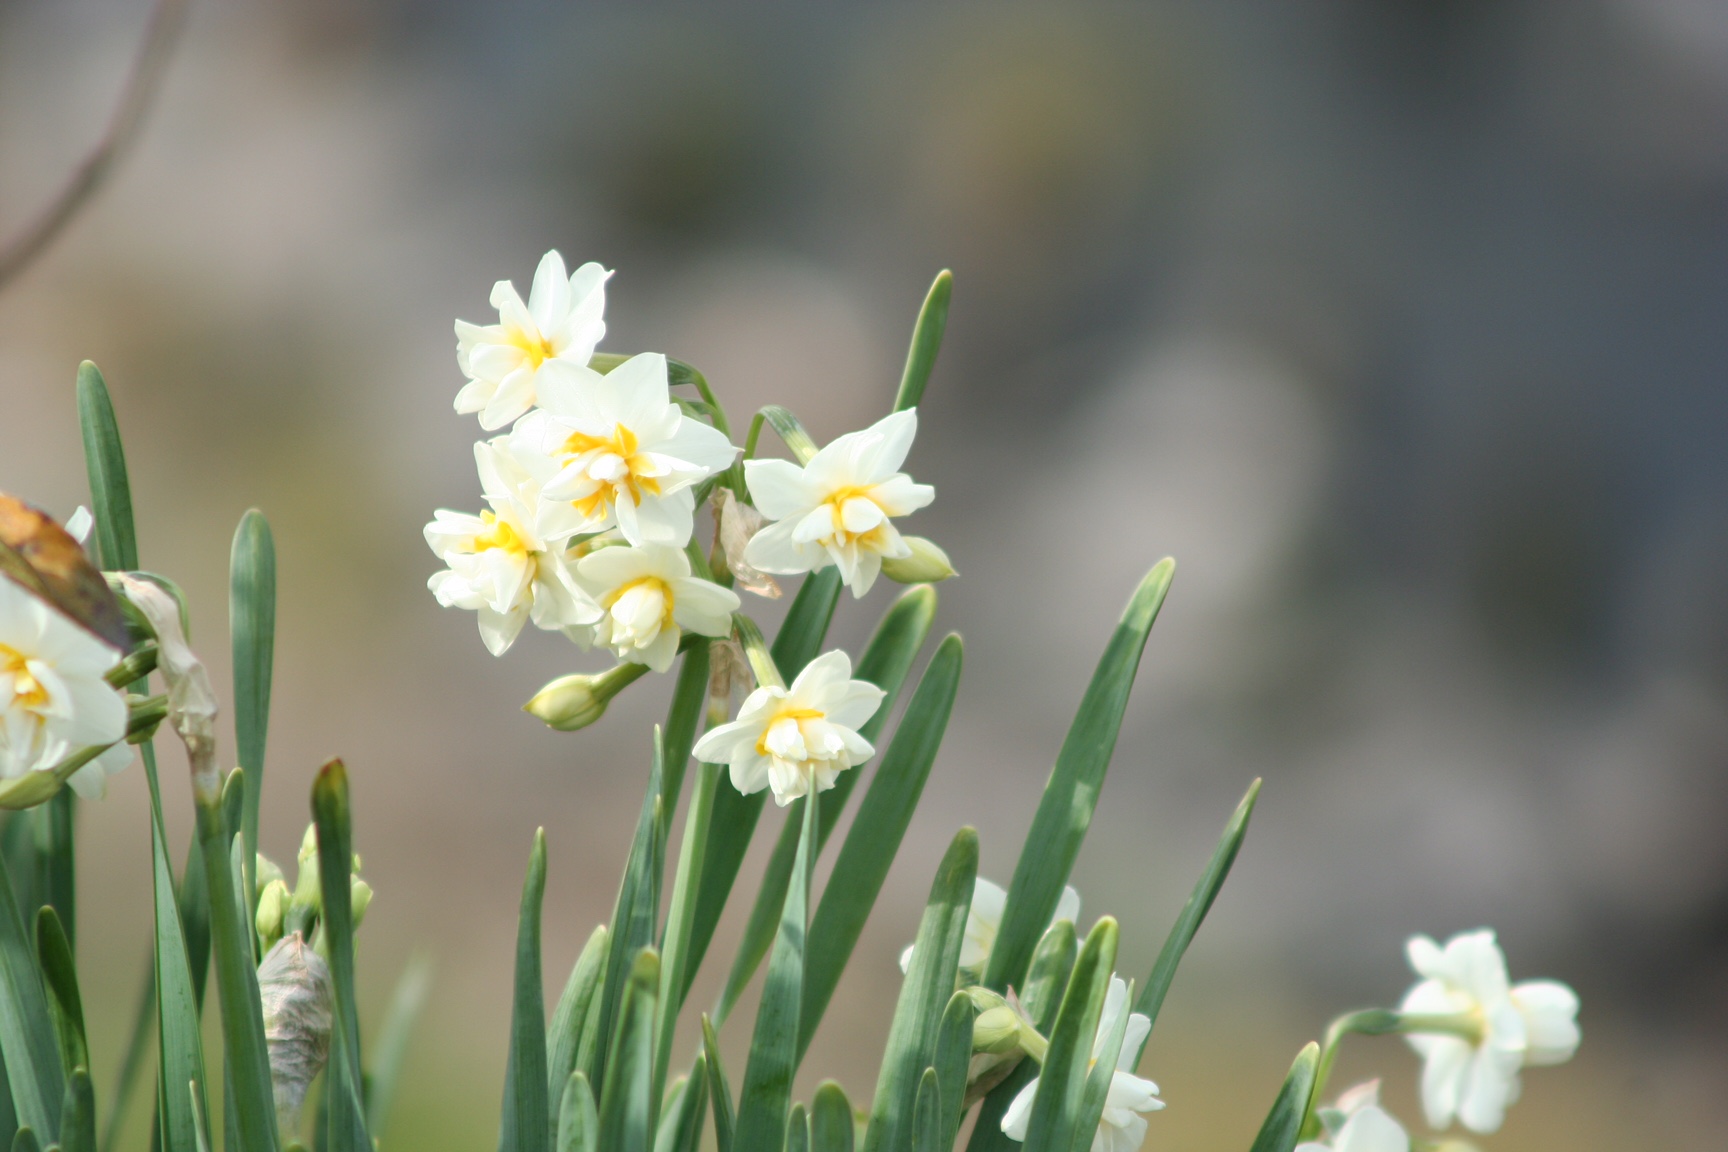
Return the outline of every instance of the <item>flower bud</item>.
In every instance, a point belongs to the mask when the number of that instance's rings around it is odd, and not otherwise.
[[[998,1055],[1017,1050],[1020,1046],[1021,1024],[1013,1009],[1004,1004],[981,1012],[974,1020],[973,1049],[975,1053],[988,1053]]]
[[[958,575],[946,553],[926,537],[902,536],[903,542],[911,548],[911,555],[899,558],[884,557],[881,563],[881,574],[891,580],[904,584],[937,583]]]
[[[266,955],[258,970],[258,982],[278,1123],[282,1132],[295,1131],[309,1085],[324,1068],[329,1054],[334,1014],[333,988],[328,963],[306,944],[298,932],[282,938]]]
[[[258,935],[266,950],[273,946],[282,937],[285,919],[291,895],[284,880],[278,876],[264,887],[258,898],[255,926]]]
[[[356,876],[351,879],[351,907],[352,921],[354,928],[358,928],[373,897],[373,890],[368,883]]]
[[[559,677],[546,685],[522,708],[556,730],[573,732],[600,720],[612,698],[647,671],[646,664],[624,663],[598,675],[575,674]]]

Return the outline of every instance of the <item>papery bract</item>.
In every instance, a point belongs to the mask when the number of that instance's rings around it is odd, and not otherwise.
[[[1408,992],[1401,1007],[1402,1012],[1425,1015],[1458,1015],[1474,1021],[1481,1031],[1478,1043],[1450,1034],[1413,1033],[1406,1040],[1423,1057],[1422,1095],[1427,1121],[1438,1130],[1456,1119],[1477,1133],[1494,1133],[1502,1124],[1506,1107],[1517,1100],[1520,1090],[1519,1071],[1525,1065],[1557,1064],[1570,1058],[1580,1042],[1577,995],[1565,984],[1543,980],[1510,985],[1505,959],[1490,928],[1455,935],[1443,949],[1428,936],[1414,936],[1406,946],[1411,966],[1424,979]]]
[[[812,660],[788,688],[770,685],[757,688],[745,700],[735,721],[710,730],[695,747],[694,755],[705,762],[729,764],[732,783],[742,793],[749,794],[771,786],[777,804],[783,806],[812,790],[831,789],[839,772],[866,761],[875,750],[857,731],[874,713],[886,694],[877,686],[851,678],[851,662],[846,653],[835,649]]]
[[[570,630],[594,623],[601,613],[577,583],[562,548],[549,545],[533,529],[538,487],[500,440],[475,444],[476,461],[491,510],[475,515],[439,509],[424,531],[428,545],[449,567],[431,576],[427,585],[442,605],[476,611],[482,640],[495,656],[508,651],[528,619],[545,630]]]
[[[1148,1123],[1142,1114],[1164,1108],[1166,1104],[1158,1098],[1158,1085],[1133,1074],[1132,1069],[1151,1027],[1150,1019],[1141,1013],[1130,1013],[1100,1122],[1091,1142],[1091,1152],[1135,1152],[1143,1143]],[[1103,1057],[1103,1049],[1124,1012],[1129,1011],[1127,982],[1113,975],[1106,997],[1088,1068]],[[1025,1140],[1040,1079],[1034,1078],[1021,1089],[1002,1116],[1001,1130],[1014,1140]]]
[[[585,367],[561,370],[541,382],[540,409],[521,421],[511,434],[512,447],[542,486],[536,524],[541,537],[557,540],[617,527],[631,544],[650,542],[684,546],[693,532],[694,485],[730,465],[737,451],[724,435],[701,421],[686,417],[670,397],[666,358],[654,352],[636,356],[603,375]]]
[[[526,304],[510,281],[498,281],[493,288],[490,303],[500,312],[499,324],[480,326],[457,320],[458,363],[470,382],[456,396],[455,408],[458,413],[478,413],[483,429],[500,429],[524,415],[537,401],[540,382],[548,375],[570,367],[586,368],[604,332],[605,282],[612,274],[597,263],[586,263],[567,277],[561,254],[550,250],[539,263]]]
[[[593,642],[611,648],[620,659],[648,665],[655,671],[665,671],[674,659],[684,630],[715,638],[730,633],[731,615],[741,604],[736,594],[716,584],[693,576],[690,562],[681,549],[663,544],[645,544],[634,547],[607,547],[594,552],[577,563],[577,580],[602,610],[593,630]]]
[[[752,460],[745,463],[746,482],[755,505],[773,524],[754,535],[744,552],[744,559],[760,571],[787,574],[819,570],[835,563],[855,596],[864,596],[878,576],[884,558],[907,558],[913,554],[891,522],[933,502],[934,487],[916,483],[900,470],[918,430],[916,410],[910,409],[892,414],[865,430],[843,435],[823,448],[803,467],[784,460]]]
[[[101,796],[109,774],[125,767],[133,753],[125,743],[129,712],[121,694],[102,678],[120,660],[121,653],[60,613],[10,579],[0,576],[0,775],[12,779],[32,770],[49,770],[66,756],[90,745],[116,745],[70,776],[69,784],[82,796]]]

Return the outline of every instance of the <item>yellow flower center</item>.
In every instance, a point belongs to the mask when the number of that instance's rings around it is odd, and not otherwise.
[[[609,501],[615,502],[620,494],[627,491],[633,504],[640,505],[644,493],[660,495],[661,488],[657,477],[643,474],[652,468],[652,459],[641,450],[639,437],[630,429],[622,425],[616,425],[611,437],[598,437],[575,431],[567,437],[562,449],[562,462],[567,464],[574,458],[596,452],[613,455],[623,462],[622,474],[605,477],[595,477],[600,483],[594,492],[571,502],[583,516],[593,516],[599,513]]]
[[[506,338],[508,343],[522,350],[533,368],[538,369],[544,361],[555,356],[555,351],[550,342],[544,338],[518,329],[511,329]]]
[[[12,674],[14,703],[28,709],[39,708],[49,702],[48,690],[28,671],[28,657],[7,645],[0,644],[0,670]]]
[[[776,713],[770,721],[763,728],[756,745],[758,755],[771,755],[767,743],[770,734],[783,720],[798,723],[808,719],[823,719],[826,714],[821,710],[807,708],[787,707]]]
[[[887,518],[885,514],[881,522],[861,533],[852,533],[846,529],[843,518],[844,508],[848,501],[856,498],[874,502],[870,488],[849,486],[835,490],[825,501],[830,507],[834,532],[831,538],[836,545],[844,547],[855,542],[862,542],[868,547],[882,542]]]
[[[492,549],[500,549],[517,556],[526,556],[530,550],[520,536],[509,523],[501,520],[492,511],[484,511],[480,513],[482,521],[487,525],[487,530],[474,537],[474,549],[477,553]]]

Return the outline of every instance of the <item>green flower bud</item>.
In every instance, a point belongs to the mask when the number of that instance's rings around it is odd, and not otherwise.
[[[1021,1022],[1011,1007],[1005,1005],[993,1007],[979,1014],[974,1022],[973,1048],[975,1053],[987,1053],[999,1055],[1020,1049]]]
[[[955,577],[957,573],[945,552],[938,546],[926,538],[908,535],[901,538],[912,549],[911,556],[900,558],[884,558],[881,563],[881,574],[889,579],[902,584],[937,583]]]
[[[645,664],[623,663],[599,675],[575,674],[559,677],[546,685],[522,708],[556,730],[574,732],[600,719],[612,698],[649,670]]]
[[[255,927],[266,952],[282,937],[284,924],[291,895],[284,880],[279,875],[265,886],[258,898]]]
[[[353,927],[358,928],[373,897],[373,890],[367,882],[356,876],[351,878],[351,902]]]

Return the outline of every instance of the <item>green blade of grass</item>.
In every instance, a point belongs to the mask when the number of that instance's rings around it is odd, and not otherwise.
[[[433,967],[430,955],[423,951],[412,955],[399,978],[375,1042],[371,1047],[371,1057],[366,1082],[366,1109],[367,1129],[373,1140],[382,1144],[414,1030],[422,1014],[431,989]]]
[[[1133,595],[1099,663],[1057,759],[1018,860],[1008,893],[997,939],[991,951],[984,983],[999,992],[1022,979],[1034,948],[1056,908],[1095,809],[1146,640],[1167,593],[1175,564],[1167,558],[1152,568]]]
[[[805,970],[808,897],[820,806],[819,793],[811,792],[807,797],[800,844],[769,963],[741,1091],[736,1133],[737,1144],[745,1149],[771,1149],[784,1140],[793,1079],[797,1063],[800,1005]]]
[[[311,804],[316,829],[321,905],[321,925],[328,957],[335,1002],[331,1067],[326,1080],[329,1115],[329,1152],[372,1152],[372,1143],[365,1124],[362,1054],[355,987],[351,878],[353,857],[351,800],[345,764],[337,758],[326,763],[315,776]],[[243,1123],[253,1120],[248,1113],[262,1105],[241,1094],[256,1091],[251,1072],[233,1068],[236,1095]],[[262,1113],[273,1140],[275,1132],[273,1107]],[[263,1065],[263,1090],[270,1091],[268,1061]],[[220,903],[212,891],[212,908]],[[221,947],[218,928],[219,965]]]
[[[589,1083],[582,1072],[571,1072],[562,1094],[556,1140],[556,1152],[598,1152],[597,1144],[599,1123],[597,1107]]]
[[[717,1039],[710,1017],[704,1013],[701,1017],[703,1040],[703,1054],[709,1086],[709,1095],[715,1126],[718,1152],[732,1152],[736,1127],[735,1114],[728,1080],[720,1057]]]
[[[810,1119],[812,1152],[854,1152],[855,1124],[852,1107],[841,1086],[836,1081],[828,1080],[820,1084],[813,1098]]]
[[[61,1064],[60,1045],[31,938],[20,916],[11,879],[0,864],[0,1053],[4,1059],[18,1122],[52,1142],[57,1139],[65,1075]]]
[[[108,571],[131,571],[139,568],[130,485],[122,443],[111,399],[102,374],[95,364],[87,360],[79,365],[76,388],[78,409],[93,507],[96,550],[99,566]]]
[[[888,1036],[863,1144],[863,1152],[901,1149],[909,1143],[918,1083],[924,1069],[931,1064],[942,1015],[956,985],[959,955],[977,873],[978,839],[976,831],[966,826],[955,835],[937,871],[914,944],[911,967],[903,981]]]
[[[60,1152],[96,1152],[96,1105],[93,1087],[86,1068],[79,1066],[69,1075],[62,1107],[60,1131]]]
[[[11,1146],[12,1152],[41,1152],[41,1145],[29,1126],[23,1126],[16,1130]]]
[[[1251,1148],[1251,1152],[1292,1152],[1296,1144],[1313,1085],[1319,1057],[1319,1045],[1310,1042],[1297,1056]]]
[[[152,846],[155,929],[154,981],[157,992],[158,1050],[158,1113],[160,1146],[168,1152],[191,1152],[197,1145],[201,1104],[193,1098],[201,1091],[205,1076],[199,1011],[163,829],[159,791],[153,750],[146,744],[143,759],[151,800]],[[171,1089],[180,1083],[194,1086],[190,1094]],[[188,861],[188,873],[195,869],[202,873],[202,861]]]
[[[921,1076],[916,1093],[910,1129],[910,1152],[943,1152],[940,1137],[943,1110],[938,1073],[934,1067],[927,1067]]]
[[[63,1071],[69,1078],[75,1069],[88,1068],[90,1061],[80,992],[72,947],[53,908],[45,905],[37,912],[35,933],[37,957],[48,995],[48,1004],[59,1042]]]
[[[70,947],[76,938],[76,872],[73,828],[76,796],[69,788],[62,788],[48,801],[34,810],[37,827],[37,863],[40,889],[47,905],[52,906],[58,915]]]
[[[634,957],[653,945],[658,922],[659,894],[654,862],[659,854],[657,843],[660,821],[664,745],[661,731],[657,726],[654,733],[652,767],[624,876],[621,883],[613,915],[606,968],[600,996],[597,1043],[593,1053],[593,1067],[583,1069],[593,1086],[598,1086],[603,1109],[608,1095],[606,1064],[613,1043],[625,989],[632,976]]]
[[[707,700],[710,662],[709,640],[694,636],[683,654],[669,709],[664,735],[663,801],[659,833],[661,851],[664,853],[673,817],[681,796],[682,786]],[[663,875],[663,858],[657,865]]]
[[[1079,953],[1052,1030],[1030,1116],[1024,1146],[1025,1152],[1070,1152],[1083,1101],[1091,1051],[1114,964],[1119,931],[1115,920],[1105,916],[1096,924]]]
[[[698,1055],[688,1077],[681,1077],[671,1093],[670,1104],[663,1112],[655,1140],[654,1152],[698,1152],[707,1104],[707,1081],[704,1056]]]
[[[807,1114],[802,1104],[793,1103],[790,1110],[782,1143],[783,1152],[810,1152],[810,1129]]]
[[[928,292],[917,319],[903,374],[894,405],[894,412],[914,407],[920,403],[940,348],[945,330],[952,290],[953,273],[945,269],[938,274]]]
[[[607,1063],[607,1077],[600,1101],[598,1147],[606,1152],[651,1152],[653,1125],[650,1095],[653,1063],[655,1005],[660,981],[659,960],[652,947],[643,947],[632,960]]]
[[[232,542],[230,562],[230,625],[233,665],[234,721],[239,766],[246,770],[243,823],[248,891],[254,880],[261,792],[263,784],[273,669],[276,603],[276,559],[272,533],[266,518],[255,508],[242,515]]]
[[[682,1005],[681,989],[685,986],[684,970],[695,914],[696,902],[717,791],[723,786],[721,778],[726,769],[719,765],[700,765],[687,816],[664,934],[655,1057],[652,1098],[658,1102],[670,1059],[673,1035]]]
[[[593,1006],[603,980],[609,944],[609,932],[604,924],[594,929],[574,965],[554,1012],[548,1032],[548,1073],[549,1095],[562,1099],[572,1072],[581,1067],[592,1066],[591,1053],[585,1056],[582,1051],[584,1036],[595,1037],[599,1028],[590,1026]]]
[[[516,950],[511,1039],[506,1072],[499,1152],[548,1152],[551,1142],[549,1091],[541,958],[541,918],[546,876],[546,845],[544,829],[537,829],[521,899]]]
[[[1212,905],[1238,854],[1261,787],[1262,780],[1255,779],[1237,806],[1204,870],[1169,933],[1134,1009],[1155,1023],[1180,961]],[[1136,1063],[1145,1046],[1144,1039],[1136,1056]]]
[[[928,635],[936,607],[936,591],[927,585],[905,591],[885,614],[853,673],[855,678],[879,686],[886,693],[875,714],[858,730],[865,740],[874,741],[884,727],[911,666]],[[767,867],[716,1014],[724,1020],[771,947],[800,835],[803,807],[801,799],[791,806]],[[818,856],[826,845],[862,772],[842,772],[832,789],[824,793],[817,843]]]
[[[939,1147],[944,1150],[951,1149],[956,1139],[963,1115],[969,1068],[972,1052],[976,1009],[970,995],[958,990],[951,998],[943,1014],[937,1037],[932,1067],[936,1073],[942,1108],[937,1130]]]
[[[1099,1128],[1118,1064],[1131,1014],[1124,1003],[1109,1032],[1101,1035],[1101,1043],[1095,1046],[1096,1055],[1086,1075],[1079,1109],[1071,1130],[1068,1146],[1071,1152],[1088,1152]],[[1132,995],[1131,987],[1126,991]]]
[[[1022,1005],[1037,1030],[1044,1035],[1049,1035],[1077,957],[1078,945],[1073,922],[1061,919],[1048,928],[1034,953],[1024,986],[1019,990]],[[1017,1152],[1020,1145],[1001,1130],[1001,1121],[1008,1107],[1021,1090],[1039,1072],[1035,1061],[1023,1058],[1006,1077],[986,1093],[966,1152]]]
[[[800,1058],[808,1048],[876,900],[915,811],[946,730],[962,671],[963,647],[959,635],[951,634],[939,645],[916,688],[840,850],[813,922],[808,974],[800,1023]]]
[[[699,890],[684,969],[680,1002],[686,997],[707,950],[752,839],[766,799],[766,791],[744,796],[729,786],[718,789]],[[772,658],[783,679],[789,683],[820,651],[839,598],[841,583],[838,569],[832,567],[805,578],[771,647]],[[724,1014],[715,1016],[718,1023],[724,1024]]]

